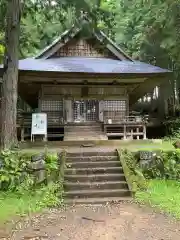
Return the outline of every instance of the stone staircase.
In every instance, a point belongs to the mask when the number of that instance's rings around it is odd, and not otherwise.
[[[126,182],[122,167],[115,151],[111,152],[106,152],[104,151],[100,153],[94,152],[90,152],[74,153],[67,153],[67,157],[66,161],[67,167],[65,171],[65,181],[64,185],[65,193],[65,202],[69,204],[100,204],[108,202],[117,202],[131,199],[131,193],[128,188],[127,182]]]
[[[84,141],[89,140],[87,141],[100,140],[108,140],[108,138],[104,132],[103,133],[101,124],[95,123],[91,124],[87,124],[81,125],[77,124],[65,126],[64,131],[64,141]]]

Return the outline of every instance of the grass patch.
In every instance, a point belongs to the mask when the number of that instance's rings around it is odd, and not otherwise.
[[[162,150],[166,151],[170,150],[174,150],[174,148],[171,141],[162,141],[162,143],[154,143],[150,140],[134,140],[130,141],[118,140],[108,140],[110,141],[104,140],[106,141],[102,141],[98,144],[97,145],[94,141],[96,147],[114,147],[120,149],[127,149],[132,151],[147,150]],[[68,146],[63,145],[66,143],[62,142],[61,143],[57,142],[57,143],[52,142],[48,142],[48,150],[49,152],[56,153],[62,151],[63,151],[63,149],[69,150],[70,149],[79,149],[83,142],[76,142],[77,145],[75,145],[75,142]],[[47,148],[47,147],[41,146],[35,143],[27,143],[26,145],[22,146],[21,151],[23,153],[37,153],[44,152]],[[56,145],[59,144],[58,146]]]
[[[4,192],[0,192],[0,223],[2,223],[10,219],[11,218],[18,216],[27,215],[31,213],[40,212],[44,209],[48,208],[53,206],[54,207],[62,204],[62,196],[58,195],[57,194],[58,191],[61,192],[60,188],[59,190],[59,185],[55,184],[52,183],[47,186],[41,187],[40,189],[32,191],[25,191],[20,193]]]
[[[147,192],[138,191],[136,194],[136,200],[141,203],[147,203],[154,207],[156,207],[165,212],[176,217],[176,218],[180,219],[180,182],[171,180],[151,180],[149,184],[149,188]]]
[[[175,149],[172,144],[171,142],[167,142],[163,141],[162,143],[150,143],[146,142],[142,143],[144,142],[139,143],[137,139],[134,143],[134,144],[131,143],[123,146],[120,148],[125,148],[131,151],[131,152],[143,150],[144,151],[148,151],[159,150],[166,151],[173,150]]]

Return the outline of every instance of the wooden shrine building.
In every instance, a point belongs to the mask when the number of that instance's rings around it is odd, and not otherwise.
[[[87,34],[83,35],[83,27],[77,24],[57,38],[53,43],[36,56],[19,61],[19,95],[31,108],[18,114],[18,126],[21,130],[21,140],[30,135],[32,112],[43,112],[47,113],[48,119],[48,139],[53,139],[63,137],[64,140],[77,140],[77,136],[81,139],[108,139],[108,137],[117,136],[124,139],[131,138],[146,138],[146,130],[145,123],[141,117],[134,117],[129,114],[132,105],[142,96],[164,81],[168,79],[170,71],[148,64],[133,60],[118,46],[101,31],[92,29],[91,33],[87,38]]]

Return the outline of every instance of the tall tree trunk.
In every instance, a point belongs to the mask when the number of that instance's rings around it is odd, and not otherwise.
[[[20,23],[20,0],[8,0],[7,4],[6,27],[6,46],[4,62],[4,70],[2,88],[2,123],[1,142],[3,149],[8,149],[12,147],[17,144],[17,132],[16,128],[17,108],[17,100],[18,70],[19,45]]]

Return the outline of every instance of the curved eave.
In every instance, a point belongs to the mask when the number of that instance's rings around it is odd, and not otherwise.
[[[98,78],[98,77],[105,78],[113,77],[116,78],[135,78],[133,77],[142,78],[146,78],[167,77],[171,77],[173,74],[173,72],[167,72],[149,73],[101,73],[83,72],[67,72],[49,71],[43,71],[25,70],[19,70],[20,77],[21,76],[27,75],[31,76],[35,76],[39,75],[44,76],[48,76],[50,75],[54,77],[62,76],[60,77],[67,76],[68,76],[72,78],[75,76],[73,75],[78,75],[83,78],[86,76],[88,76]]]
[[[75,75],[84,76],[100,76],[105,78],[112,76],[116,76],[120,78],[149,77],[171,76],[172,72],[166,69],[162,69],[162,68],[145,63],[137,61],[131,61],[123,60],[125,61],[116,60],[105,58],[99,58],[77,57],[60,57],[62,58],[40,59],[33,59],[33,58],[21,60],[19,62],[19,69],[20,75],[24,75],[28,74],[33,75],[45,75],[50,76],[48,75],[60,76],[67,75],[71,76]],[[3,72],[2,65],[1,66],[1,73]]]

